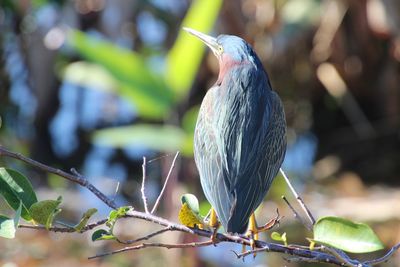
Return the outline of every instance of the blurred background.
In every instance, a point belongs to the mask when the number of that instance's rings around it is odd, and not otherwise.
[[[326,215],[340,216],[371,225],[388,249],[400,240],[400,2],[396,0],[159,0],[35,0],[2,0],[0,10],[0,145],[66,171],[74,167],[120,205],[132,205],[139,210],[143,209],[140,193],[143,156],[147,159],[146,188],[149,204],[153,205],[177,151],[181,152],[157,215],[177,221],[181,194],[193,193],[200,199],[203,212],[207,208],[192,155],[194,125],[201,100],[218,76],[217,61],[201,42],[181,30],[184,25],[216,36],[222,33],[238,35],[252,44],[269,74],[273,87],[283,99],[288,127],[288,149],[283,167],[316,218]],[[88,256],[118,248],[113,242],[91,242],[89,234],[61,234],[19,229],[15,240],[0,240],[0,267],[70,266],[228,266],[320,266],[286,261],[278,253],[259,254],[256,259],[238,260],[231,250],[241,251],[241,246],[222,244],[217,247],[181,250],[147,249],[89,261]],[[0,158],[0,164],[20,171],[30,178],[41,200],[63,196],[62,213],[56,218],[75,224],[87,208],[99,208],[98,218],[105,218],[110,210],[89,192],[58,177],[41,172],[14,160]],[[277,231],[287,233],[289,243],[308,244],[305,238],[312,235],[296,220],[280,198],[283,194],[297,207],[282,178],[278,176],[258,213],[259,221],[263,223],[273,217],[277,207],[285,217]],[[118,235],[124,239],[133,239],[160,228],[135,219],[118,222]],[[198,240],[188,235],[170,233],[155,240],[171,243]],[[380,266],[400,266],[400,252],[391,261]],[[11,213],[4,202],[0,200],[0,213]],[[362,256],[366,259],[381,256],[383,252]],[[271,240],[266,233],[262,239]]]

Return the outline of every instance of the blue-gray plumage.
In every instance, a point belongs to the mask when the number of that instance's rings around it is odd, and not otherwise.
[[[280,168],[285,154],[286,146],[286,124],[282,104],[279,97],[272,89],[268,76],[259,59],[249,44],[237,36],[221,35],[216,38],[186,28],[186,30],[204,41],[212,50],[219,60],[220,71],[217,82],[207,93],[202,102],[195,129],[194,144],[194,158],[199,171],[201,184],[207,199],[215,210],[220,221],[227,232],[243,233],[246,229],[250,216],[263,200]]]

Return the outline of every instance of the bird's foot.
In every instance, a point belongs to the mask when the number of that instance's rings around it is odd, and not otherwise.
[[[218,219],[215,210],[212,208],[210,212],[210,217],[208,223],[209,226],[212,230],[211,241],[215,247],[218,242],[217,237],[218,229],[220,225],[218,221]]]
[[[260,227],[257,227],[257,232],[263,232],[267,231],[271,229],[277,225],[279,226],[280,221],[283,217],[284,216],[280,216],[279,211],[277,208],[276,213],[277,213],[276,216],[269,221],[267,223]]]

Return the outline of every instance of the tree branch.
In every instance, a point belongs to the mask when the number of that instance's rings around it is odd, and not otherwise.
[[[74,175],[52,167],[46,165],[24,156],[22,154],[9,151],[0,145],[0,156],[4,156],[16,159],[24,162],[36,168],[46,172],[55,174],[66,179],[70,181],[78,184],[86,188],[94,194],[98,198],[105,203],[105,204],[113,209],[118,208],[114,201],[110,199],[100,191],[86,179],[82,176]]]
[[[303,209],[307,216],[310,221],[311,225],[313,225],[315,224],[315,220],[312,214],[305,204],[301,197],[298,195],[296,191],[292,185],[290,181],[282,169],[280,167],[280,171],[284,178],[287,184],[300,205]]]
[[[255,249],[244,252],[239,254],[235,252],[237,258],[243,258],[249,255],[259,252],[275,252],[292,256],[295,258],[287,260],[298,260],[308,262],[315,262],[328,263],[340,266],[350,266],[365,267],[374,265],[386,261],[400,248],[400,243],[393,247],[387,254],[380,258],[368,261],[362,263],[358,261],[350,259],[345,253],[340,250],[325,247],[325,251],[316,249],[310,250],[310,248],[291,245],[287,246],[275,243],[271,243],[258,240],[255,243]],[[203,242],[198,242],[178,244],[152,243],[143,243],[135,246],[131,246],[90,257],[90,259],[114,254],[132,250],[138,250],[150,247],[161,247],[169,249],[176,248],[198,247],[214,245],[215,243],[226,242],[241,244],[246,246],[250,246],[250,240],[244,235],[216,233],[215,240],[210,240]],[[126,243],[133,243],[145,240],[168,231],[178,231],[202,237],[210,238],[213,234],[211,231],[194,228],[190,228],[181,224],[178,224],[150,213],[131,210],[124,217],[139,219],[166,227],[163,229],[152,233],[136,240],[126,241]],[[80,175],[75,175],[50,167],[14,152],[11,152],[0,146],[0,156],[4,156],[14,158],[22,161],[44,171],[55,174],[78,184],[89,189],[94,195],[110,207],[114,209],[118,208],[115,203],[98,190]],[[316,222],[311,214],[288,180],[282,169],[281,171],[289,186],[306,213],[312,223]],[[155,211],[162,196],[178,155],[177,153],[174,159],[170,170],[158,199],[151,212]],[[75,228],[65,227],[52,227],[48,230],[56,232],[76,232]],[[108,219],[105,219],[85,226],[81,232],[87,231],[105,223]],[[44,226],[20,225],[19,227],[39,230],[46,229]]]
[[[159,205],[161,199],[163,195],[167,185],[173,169],[175,165],[176,160],[179,154],[179,151],[177,151],[175,156],[173,160],[170,168],[166,178],[162,189],[151,211],[152,215],[156,211]]]
[[[147,201],[147,198],[145,192],[145,188],[146,170],[146,157],[143,157],[142,172],[142,179],[141,192],[144,208],[146,213],[149,213]]]

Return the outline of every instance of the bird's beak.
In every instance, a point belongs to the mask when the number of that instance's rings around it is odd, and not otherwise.
[[[187,27],[183,27],[183,31],[184,30],[198,38],[204,42],[212,51],[216,56],[220,56],[219,45],[216,38],[213,37]]]

